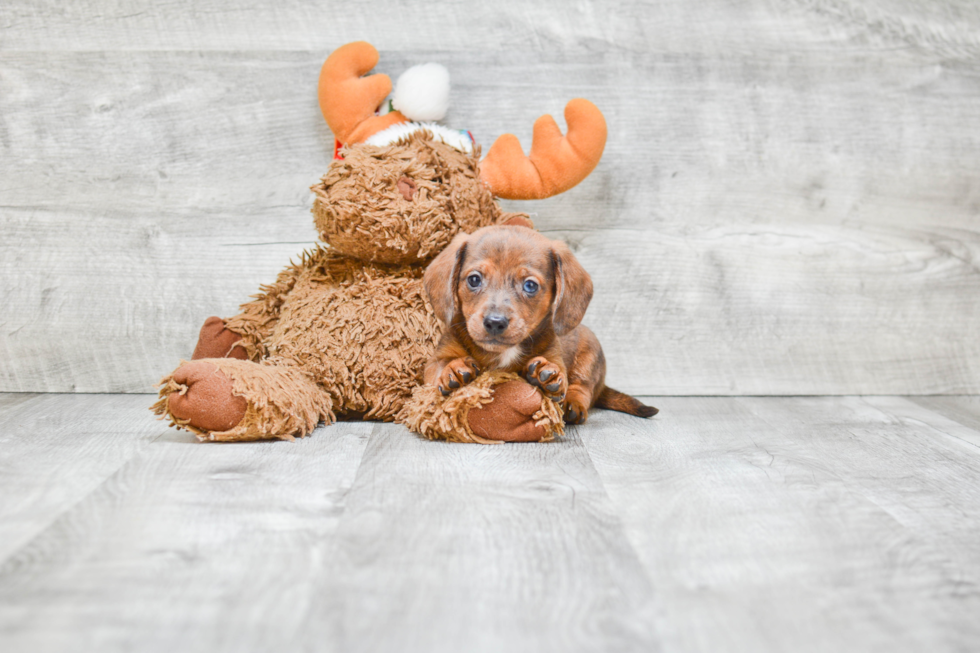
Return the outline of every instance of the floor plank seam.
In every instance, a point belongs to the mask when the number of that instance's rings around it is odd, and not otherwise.
[[[62,509],[20,546],[15,550],[0,558],[0,579],[4,576],[10,562],[23,552],[31,547],[33,543],[44,537],[52,528],[86,501],[110,481],[118,477],[121,472],[137,460],[143,458],[152,445],[168,434],[168,428],[163,428],[159,434],[146,442],[144,446],[137,450],[129,457],[119,465],[86,493],[70,504]]]

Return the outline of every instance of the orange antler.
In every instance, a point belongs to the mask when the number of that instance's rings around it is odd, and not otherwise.
[[[569,133],[563,137],[557,124],[550,115],[541,116],[534,124],[530,156],[525,156],[517,138],[511,134],[502,135],[497,139],[480,165],[480,176],[495,196],[507,199],[541,199],[564,192],[579,183],[594,169],[602,155],[607,135],[607,128],[603,115],[595,105],[585,99],[573,99],[567,105],[564,113]]]
[[[377,64],[379,57],[377,50],[370,44],[362,41],[347,44],[334,51],[323,64],[319,78],[318,93],[321,110],[328,125],[338,140],[345,145],[364,141],[373,134],[394,124],[408,121],[400,112],[394,111],[382,116],[374,115],[377,109],[393,88],[388,75],[380,74],[362,77]]]

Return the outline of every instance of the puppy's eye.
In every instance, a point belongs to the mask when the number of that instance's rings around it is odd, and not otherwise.
[[[467,286],[472,290],[476,290],[481,286],[482,282],[482,276],[476,273],[474,273],[469,275],[466,279]]]
[[[533,295],[538,291],[539,287],[538,283],[532,279],[529,279],[524,282],[523,287],[524,292],[529,295]]]

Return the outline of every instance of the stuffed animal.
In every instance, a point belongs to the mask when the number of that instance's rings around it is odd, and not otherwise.
[[[357,42],[340,47],[324,62],[319,81],[320,108],[336,139],[335,161],[314,187],[314,221],[322,244],[304,253],[230,319],[208,318],[191,359],[162,379],[153,411],[206,440],[290,439],[308,434],[320,423],[337,419],[400,420],[425,437],[474,442],[549,440],[562,432],[561,409],[517,376],[489,373],[447,397],[420,386],[423,368],[438,339],[441,328],[421,289],[424,267],[460,232],[500,223],[531,224],[525,214],[504,213],[493,197],[527,199],[548,197],[567,190],[586,177],[600,160],[606,137],[606,124],[599,110],[586,100],[573,100],[566,105],[567,137],[549,115],[536,120],[530,156],[525,156],[515,136],[501,135],[484,159],[469,134],[439,125],[448,101],[448,73],[438,64],[419,65],[402,74],[390,102],[391,82],[385,74],[365,76],[378,62],[378,53],[369,43]]]

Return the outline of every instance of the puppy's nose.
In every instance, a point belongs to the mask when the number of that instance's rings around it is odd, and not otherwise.
[[[499,335],[505,331],[509,324],[509,321],[507,317],[497,314],[492,314],[486,316],[483,322],[485,329],[489,335],[494,336]]]

